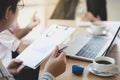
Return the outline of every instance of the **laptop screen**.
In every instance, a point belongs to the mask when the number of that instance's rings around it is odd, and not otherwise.
[[[116,38],[116,37],[118,34],[120,30],[120,25],[119,27],[113,38],[113,39],[110,45],[106,51],[105,53],[109,53],[108,52],[110,49],[112,45]]]

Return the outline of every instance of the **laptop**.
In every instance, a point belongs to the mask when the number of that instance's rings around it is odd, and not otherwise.
[[[80,34],[73,39],[71,40],[66,44],[62,45],[62,47],[63,47],[67,46],[66,50],[65,48],[64,51],[66,54],[66,56],[73,58],[80,59],[88,61],[94,61],[92,60],[96,57],[105,56],[108,52],[110,49],[112,45],[115,40],[116,36],[117,36],[120,29],[120,27],[115,28],[117,29],[113,28],[115,29],[113,33],[113,30],[111,30],[112,33],[108,35],[110,36],[92,36],[84,34]]]

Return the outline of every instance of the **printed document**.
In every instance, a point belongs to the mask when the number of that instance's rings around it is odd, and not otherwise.
[[[38,67],[49,55],[53,52],[57,44],[58,45],[62,44],[63,40],[64,42],[74,31],[76,29],[68,26],[62,25],[52,24],[41,36],[30,45],[15,59],[19,59],[23,61],[23,64],[34,69]]]

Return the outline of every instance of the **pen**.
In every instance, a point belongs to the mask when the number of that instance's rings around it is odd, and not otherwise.
[[[69,46],[66,46],[62,48],[57,52],[60,53]]]
[[[59,56],[61,52],[64,52],[62,51],[68,47],[69,46],[64,46],[64,47],[59,50],[58,49],[58,53],[57,58]]]
[[[62,51],[68,47],[69,46],[66,46],[62,48],[58,51],[58,55],[56,56],[59,56],[61,52],[64,52]]]

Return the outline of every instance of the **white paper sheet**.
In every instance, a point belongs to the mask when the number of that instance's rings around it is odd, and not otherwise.
[[[34,69],[38,67],[38,63],[39,64],[49,56],[55,48],[57,44],[58,45],[59,45],[71,35],[75,29],[67,26],[62,25],[58,25],[54,24],[50,26],[42,35],[29,46],[15,59],[18,59],[22,60],[24,65],[28,66]]]

